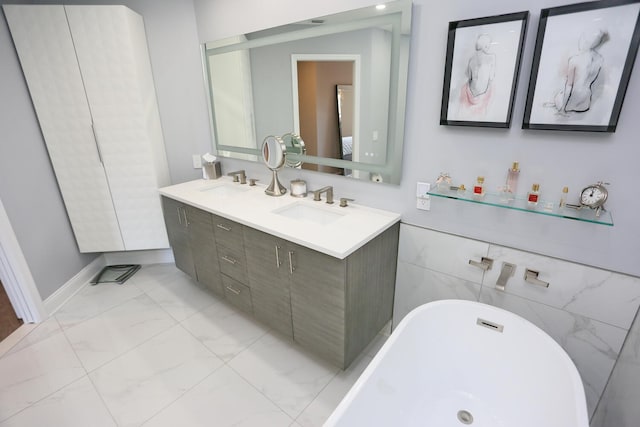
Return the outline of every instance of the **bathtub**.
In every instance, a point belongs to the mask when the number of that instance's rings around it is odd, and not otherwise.
[[[445,300],[426,304],[415,309],[405,317],[327,421],[324,426],[362,426],[503,427],[588,427],[588,419],[584,389],[577,369],[563,349],[543,331],[528,321],[510,312],[484,304],[460,300]]]

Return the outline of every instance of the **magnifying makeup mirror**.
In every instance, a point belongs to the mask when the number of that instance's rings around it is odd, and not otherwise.
[[[276,136],[267,136],[262,143],[262,155],[264,164],[271,170],[273,175],[271,183],[265,191],[266,195],[277,196],[281,196],[285,194],[287,190],[278,180],[277,171],[283,168],[286,161],[287,147],[281,138]]]
[[[296,134],[292,133],[287,133],[282,136],[282,141],[284,142],[286,149],[285,163],[287,167],[296,168],[300,168],[303,163],[296,155],[306,155],[306,147],[304,142],[300,136]]]

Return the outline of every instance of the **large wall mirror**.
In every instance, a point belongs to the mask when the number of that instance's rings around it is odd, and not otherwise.
[[[379,182],[400,184],[411,18],[411,0],[400,0],[286,25],[203,44],[203,59],[210,100],[210,108],[217,155],[257,161],[261,158],[259,144],[267,135],[299,134],[305,142],[306,154],[293,155],[301,168]]]

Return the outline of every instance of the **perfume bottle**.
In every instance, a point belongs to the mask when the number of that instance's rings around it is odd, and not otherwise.
[[[464,184],[460,184],[460,185],[457,190],[457,194],[460,196],[464,196],[466,192],[466,189]]]
[[[562,209],[566,207],[566,202],[569,190],[567,186],[566,186],[564,187],[563,187],[559,202],[559,208]]]
[[[539,200],[540,193],[539,192],[539,184],[533,184],[532,187],[531,191],[528,192],[527,199],[528,207],[533,208],[538,204]]]
[[[517,191],[518,180],[520,172],[519,166],[519,162],[514,161],[511,168],[508,169],[507,174],[507,178],[505,187],[505,191],[507,194],[507,200],[511,201],[515,200],[515,196]]]
[[[473,196],[475,199],[479,199],[483,198],[485,194],[484,189],[484,177],[482,176],[477,176],[477,181],[473,188]]]

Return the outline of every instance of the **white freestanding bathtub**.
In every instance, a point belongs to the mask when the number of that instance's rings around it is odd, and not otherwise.
[[[417,308],[405,317],[327,421],[325,426],[369,426],[496,427],[588,427],[588,419],[584,389],[577,369],[563,349],[549,336],[533,324],[510,312],[484,304],[460,300],[446,300],[429,303]]]

